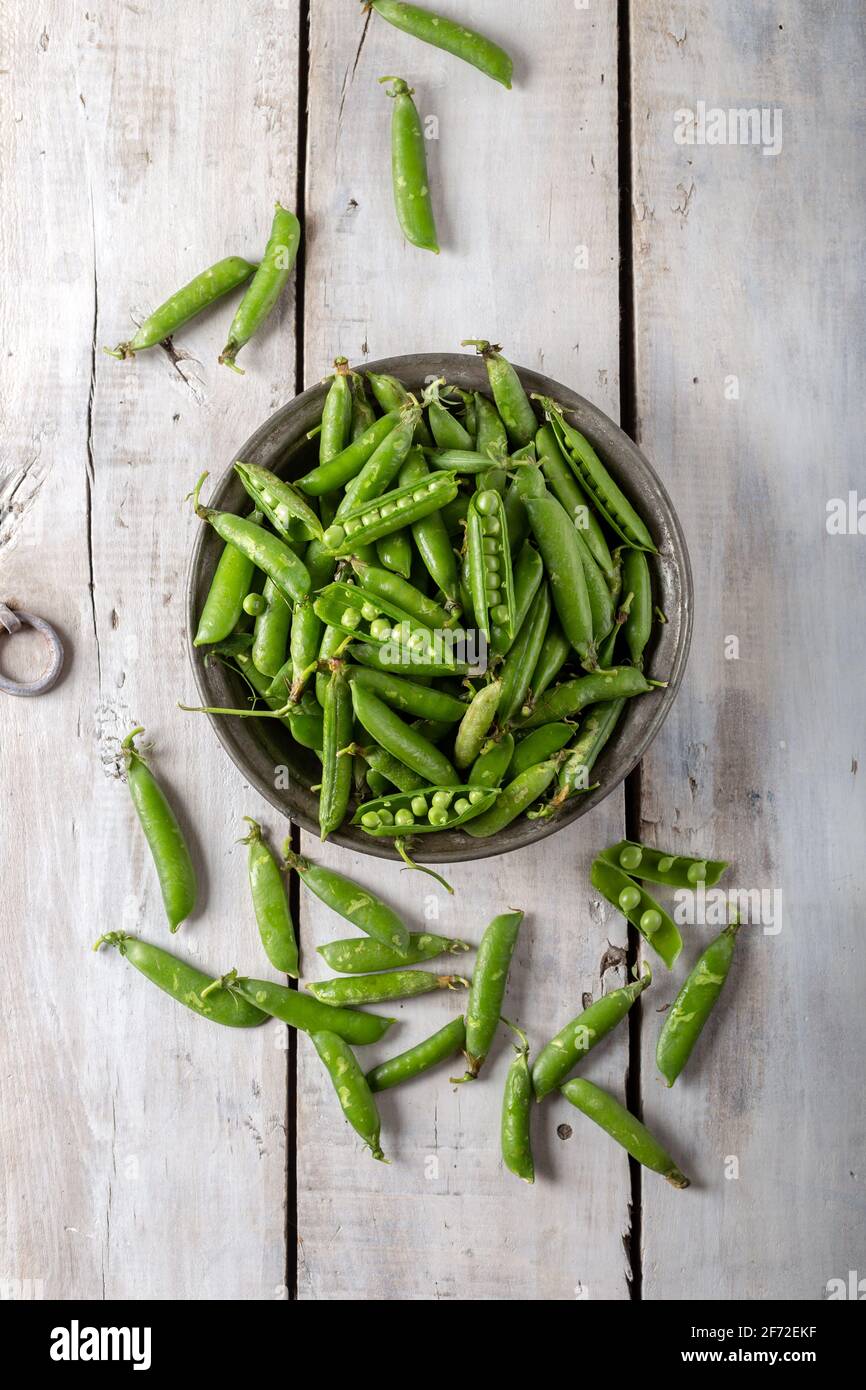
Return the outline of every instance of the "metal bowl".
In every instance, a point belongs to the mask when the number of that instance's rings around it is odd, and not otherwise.
[[[688,654],[693,618],[693,586],[685,539],[670,500],[655,471],[631,439],[598,408],[563,385],[528,369],[516,368],[527,391],[551,396],[568,408],[571,418],[596,448],[614,478],[644,518],[659,548],[659,554],[649,556],[656,602],[668,620],[655,625],[645,659],[647,674],[669,684],[656,694],[629,701],[622,719],[595,766],[596,789],[571,799],[553,819],[531,822],[523,815],[488,843],[456,831],[422,835],[413,842],[413,857],[428,862],[455,862],[479,859],[524,847],[582,818],[614,790],[638,762],[658,732],[676,697]],[[318,833],[318,798],[309,788],[319,780],[320,764],[313,754],[294,745],[278,721],[210,716],[219,740],[244,776],[277,810],[312,833]],[[318,383],[281,408],[248,439],[236,456],[290,478],[299,476],[317,463],[318,444],[305,436],[319,422],[326,386]],[[193,647],[193,637],[223,544],[211,527],[202,524],[194,546],[188,577],[187,602],[189,654],[202,705],[243,707],[245,690],[242,680],[217,662],[205,664],[205,649]],[[465,389],[489,389],[483,359],[465,354],[416,354],[366,363],[366,369],[395,375],[415,392],[438,375]],[[390,842],[368,836],[358,827],[346,825],[330,837],[334,843],[382,858],[397,858]],[[239,512],[249,501],[230,464],[218,481],[207,501],[218,509]]]

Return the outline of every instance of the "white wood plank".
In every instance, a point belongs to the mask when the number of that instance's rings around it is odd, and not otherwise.
[[[355,361],[403,352],[457,350],[462,337],[486,336],[503,342],[512,359],[574,385],[616,415],[618,394],[617,191],[615,14],[609,6],[583,12],[564,2],[512,13],[490,0],[472,6],[472,22],[515,52],[517,86],[509,94],[469,67],[376,21],[351,23],[341,8],[313,6],[307,199],[309,225],[321,230],[308,247],[305,338],[307,380],[318,378],[338,351]],[[299,1047],[298,1225],[302,1244],[300,1298],[552,1299],[628,1297],[622,1237],[629,1227],[627,1167],[620,1155],[589,1147],[566,1103],[550,1101],[539,1112],[535,1134],[539,1177],[531,1191],[503,1170],[499,1154],[499,1109],[510,1047],[503,1033],[484,1080],[455,1090],[442,1072],[382,1097],[383,1141],[392,1166],[374,1165],[343,1121],[312,1048]],[[457,890],[454,899],[392,865],[320,847],[305,836],[305,851],[353,874],[403,908],[415,927],[422,926],[425,900],[437,906],[440,929],[477,940],[486,921],[511,904],[528,908],[507,1005],[537,1045],[579,1009],[583,991],[598,992],[607,943],[622,947],[620,919],[605,923],[591,912],[588,873],[592,853],[622,831],[620,794],[591,817],[533,850],[445,870]],[[395,71],[416,86],[420,113],[438,121],[439,140],[429,142],[429,163],[443,250],[438,258],[403,244],[393,212],[390,187],[389,104],[375,79]],[[425,1037],[460,1008],[458,997],[436,997],[407,1002],[391,1037],[363,1053],[364,1065]],[[305,943],[347,934],[346,923],[304,898]],[[621,1087],[627,1058],[624,1032],[599,1057],[593,1073]],[[571,1141],[556,1138],[561,1122],[574,1126]],[[441,11],[465,15],[465,6],[441,2]],[[574,269],[584,245],[589,268]]]
[[[644,1297],[821,1299],[828,1281],[862,1265],[864,1014],[860,994],[863,804],[856,770],[862,755],[863,538],[826,534],[826,503],[856,487],[863,470],[862,284],[850,247],[863,222],[863,189],[850,177],[851,155],[864,131],[859,86],[863,55],[862,13],[853,3],[834,7],[833,25],[814,7],[791,0],[768,11],[755,6],[632,5],[635,266],[640,437],[671,489],[691,544],[698,614],[690,667],[674,712],[644,763],[644,831],[655,843],[732,858],[732,881],[738,888],[781,890],[784,916],[779,935],[745,929],[728,994],[684,1077],[667,1095],[653,1066],[657,1020],[644,1029],[643,1083],[646,1118],[666,1133],[697,1182],[690,1192],[674,1192],[650,1175],[643,1181]],[[781,108],[783,141],[776,157],[745,146],[677,145],[673,138],[675,110],[708,106]],[[687,965],[714,933],[710,928],[687,929]],[[739,660],[725,659],[730,634],[739,641]],[[731,1157],[740,1165],[738,1179],[725,1175]]]
[[[252,428],[293,392],[293,298],[288,294],[267,334],[245,354],[249,374],[239,379],[215,364],[232,310],[225,306],[182,331],[174,363],[162,349],[121,365],[100,351],[204,265],[231,251],[255,256],[265,242],[275,197],[295,198],[297,14],[294,6],[215,7],[198,0],[181,7],[160,3],[74,11],[64,4],[7,7],[0,156],[4,194],[2,313],[4,349],[3,402],[8,424],[4,487],[25,504],[0,529],[0,592],[56,622],[68,643],[68,670],[62,685],[41,700],[5,700],[0,728],[7,786],[15,783],[3,834],[4,952],[10,982],[2,1085],[3,1166],[7,1176],[0,1267],[4,1275],[42,1279],[46,1297],[269,1298],[284,1295],[286,1037],[276,1026],[248,1034],[208,1027],[151,987],[111,952],[94,958],[88,949],[98,933],[120,926],[169,945],[152,866],[116,767],[117,737],[141,721],[154,741],[156,765],[191,827],[202,876],[201,909],[176,938],[176,950],[218,970],[261,959],[247,896],[240,816],[263,809],[223,755],[206,721],[175,708],[194,688],[185,653],[184,593],[187,556],[196,524],[182,500],[201,468],[221,469]]]

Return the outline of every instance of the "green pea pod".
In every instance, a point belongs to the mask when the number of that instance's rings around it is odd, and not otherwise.
[[[357,586],[336,580],[320,592],[313,605],[315,613],[321,621],[349,636],[382,645],[401,640],[421,650],[429,649],[434,644],[434,634],[416,621],[412,615],[391,600],[377,595],[374,599]]]
[[[300,223],[294,214],[277,203],[270,234],[262,259],[239,305],[229,330],[228,341],[218,361],[238,372],[243,372],[236,365],[236,358],[239,351],[267,319],[275,305],[292,271],[297,255],[301,233]]]
[[[368,765],[366,775],[366,785],[370,792],[374,797],[386,794],[389,788],[388,778]]]
[[[559,447],[555,433],[550,425],[546,424],[539,429],[536,438],[536,447],[542,472],[551,491],[564,508],[581,535],[609,585],[614,581],[615,565],[599,521],[586,496],[579,486]]]
[[[254,639],[251,652],[253,661],[259,671],[273,680],[283,667],[292,619],[292,608],[272,580],[267,578],[263,590],[266,607],[255,619]]]
[[[512,1023],[512,1028],[520,1038],[520,1045],[515,1045],[516,1055],[509,1068],[504,1089],[501,1122],[501,1148],[504,1163],[509,1170],[528,1184],[534,1183],[534,1164],[531,1146],[531,1132],[532,1084],[528,1062],[529,1045],[525,1034]]]
[[[423,454],[430,467],[436,470],[471,476],[483,476],[491,470],[491,456],[469,448],[423,448]]]
[[[461,493],[456,496],[451,503],[444,507],[439,515],[445,527],[447,535],[452,539],[463,534],[467,518],[470,496]]]
[[[410,536],[408,531],[399,531],[383,537],[376,542],[376,553],[381,565],[390,571],[408,580],[411,573],[412,557],[412,549]]]
[[[532,1067],[532,1082],[537,1102],[559,1087],[582,1058],[609,1034],[626,1015],[640,995],[651,983],[652,976],[649,971],[642,979],[613,991],[592,1003],[561,1029],[539,1053]]]
[[[588,593],[578,534],[561,504],[553,497],[529,499],[526,504],[530,525],[543,559],[550,583],[553,599],[562,629],[581,659],[587,658],[593,651],[593,616]]]
[[[363,434],[346,446],[340,454],[296,480],[296,487],[309,496],[321,496],[341,488],[360,474],[362,470],[390,432],[395,428],[399,418],[399,412],[391,412],[375,420]]]
[[[571,655],[571,645],[563,633],[556,619],[552,617],[530,683],[531,696],[529,713],[531,713],[543,693],[549,687]]]
[[[625,639],[633,664],[641,669],[643,662],[643,654],[650,637],[653,619],[652,585],[648,561],[644,551],[629,547],[624,554],[622,569],[622,581],[626,592],[632,596],[624,627]]]
[[[474,786],[496,788],[502,783],[514,753],[515,741],[511,732],[489,741],[482,750],[469,772],[469,783]]]
[[[326,619],[319,619],[324,623],[318,657],[318,668],[315,679],[316,698],[323,710],[328,687],[330,669],[329,665],[330,661],[342,655],[347,642],[347,633],[339,628],[329,624]],[[314,602],[314,613],[319,616]]]
[[[316,613],[310,597],[294,604],[290,631],[288,673],[284,667],[274,680],[269,694],[285,693],[287,677],[289,682],[290,696],[293,701],[299,700],[309,676],[315,670],[325,626]]]
[[[496,655],[507,655],[524,623],[544,577],[544,564],[537,550],[529,541],[525,541],[517,555],[513,567],[514,611],[514,632],[510,637],[508,630],[496,624],[492,627],[490,646]]]
[[[681,988],[673,1005],[666,1016],[657,1042],[656,1057],[657,1064],[669,1087],[673,1085],[688,1061],[693,1049],[724,986],[732,962],[739,922],[732,922],[710,944],[702,954]]]
[[[456,605],[459,597],[459,586],[456,560],[442,511],[438,510],[424,516],[412,525],[411,534],[423,565],[452,608]],[[412,448],[403,465],[399,477],[399,482],[402,487],[421,484],[429,477],[429,470],[420,449]]]
[[[362,667],[352,667],[347,672],[349,680],[375,693],[387,704],[402,713],[452,724],[463,719],[467,707],[465,703],[444,691],[414,683],[389,673],[376,671]]]
[[[301,598],[310,591],[310,575],[302,561],[280,538],[268,532],[248,519],[225,512],[220,512],[199,503],[199,493],[204,480],[209,475],[205,472],[200,477],[193,492],[194,505],[196,514],[211,525],[224,541],[234,545],[271,579],[284,596],[292,600]]]
[[[384,903],[352,880],[326,867],[318,865],[291,851],[288,840],[283,851],[286,868],[295,869],[306,886],[329,907],[364,932],[389,947],[402,956],[409,948],[409,931],[400,917]]]
[[[583,567],[592,619],[592,635],[593,651],[590,655],[596,660],[599,645],[613,628],[615,617],[614,603],[604,575],[594,559],[580,532],[575,529],[574,534]]]
[[[438,976],[426,971],[402,969],[383,973],[359,976],[339,977],[324,981],[307,983],[305,987],[322,1003],[341,1006],[361,1004],[372,1004],[387,1000],[414,997],[442,989],[455,990],[467,987],[469,982],[463,977],[455,975]]]
[[[469,584],[476,624],[489,642],[493,625],[502,629],[505,639],[511,642],[515,635],[515,598],[509,541],[503,500],[495,490],[488,489],[476,493],[470,502],[467,524],[467,550],[469,561]]]
[[[629,545],[655,553],[656,549],[648,529],[631,504],[614,481],[587,439],[565,420],[563,408],[548,397],[537,396],[565,457],[602,517]]]
[[[475,445],[476,452],[502,463],[508,456],[508,441],[505,426],[494,404],[482,392],[475,392],[475,403],[477,427]]]
[[[320,837],[323,841],[341,825],[347,811],[352,789],[352,765],[350,757],[340,755],[352,741],[352,703],[344,665],[333,660],[324,708],[322,781],[319,802]]]
[[[615,656],[619,635],[627,619],[633,597],[629,592],[622,606],[617,611],[613,627],[606,638],[599,645],[597,649],[597,661],[600,668],[607,669],[616,664]]]
[[[386,643],[380,646],[373,643],[353,642],[347,652],[356,662],[367,667],[414,678],[460,676],[468,674],[469,664],[456,661],[451,650],[444,644],[440,644],[431,655],[416,651],[404,644],[396,643]]]
[[[375,741],[431,784],[451,786],[460,782],[449,760],[431,743],[415,730],[411,729],[399,716],[374,694],[353,682],[351,686],[351,694],[356,717]]]
[[[413,791],[424,786],[426,780],[376,744],[367,744],[362,753],[371,770],[382,776],[400,791]],[[388,787],[386,786],[379,795],[387,795]]]
[[[674,1188],[683,1189],[689,1186],[689,1182],[659,1142],[643,1124],[610,1095],[594,1084],[582,1078],[574,1078],[561,1088],[562,1093],[569,1102],[593,1120],[623,1147],[638,1163],[662,1175]]]
[[[237,461],[234,466],[234,470],[257,509],[264,513],[272,525],[283,538],[291,543],[296,539],[292,524],[299,524],[307,538],[322,540],[323,529],[320,519],[300,494],[288,483],[269,470],[243,461]]]
[[[351,397],[351,410],[349,440],[354,441],[366,432],[377,418],[374,408],[369,401],[366,395],[363,378],[356,373],[350,373],[349,377]]]
[[[311,578],[311,589],[315,592],[326,586],[333,579],[337,563],[335,557],[326,549],[320,540],[312,540],[308,545],[304,554],[304,562]]]
[[[396,425],[386,436],[358,474],[348,485],[335,513],[335,521],[339,522],[365,504],[382,496],[396,478],[412,444],[415,426],[420,418],[420,408],[413,402],[400,411]]]
[[[519,909],[495,916],[486,929],[479,946],[466,1011],[466,1042],[465,1053],[468,1069],[464,1080],[476,1078],[490,1049],[499,1022],[511,961],[524,915]]]
[[[555,722],[535,729],[517,741],[513,756],[507,770],[507,778],[510,782],[529,768],[552,757],[563,748],[575,735],[575,725],[564,722]]]
[[[381,1091],[415,1078],[463,1050],[465,1042],[465,1022],[462,1016],[451,1021],[436,1033],[408,1050],[377,1065],[367,1073],[367,1080],[372,1092]]]
[[[671,969],[682,949],[682,939],[677,926],[656,900],[620,869],[601,858],[595,858],[591,870],[591,883],[602,896],[622,913],[660,957]]]
[[[410,525],[433,512],[438,511],[456,496],[458,486],[452,476],[443,473],[432,476],[425,482],[395,489],[372,499],[345,514],[325,532],[324,540],[331,553],[338,556],[357,554],[359,546],[370,544],[382,536]]]
[[[354,975],[382,971],[429,960],[445,954],[457,954],[470,950],[470,943],[457,939],[446,938],[432,933],[411,933],[408,951],[404,957],[378,942],[367,938],[353,938],[329,942],[316,948],[328,966],[337,973]]]
[[[473,446],[472,436],[441,401],[440,388],[444,384],[444,380],[432,382],[424,394],[424,403],[427,408],[429,426],[437,447],[446,450],[471,450]]]
[[[379,374],[367,371],[366,375],[376,400],[384,412],[397,412],[410,401],[410,394],[405,385],[395,377],[387,374]],[[415,442],[420,445],[432,445],[433,439],[423,418],[418,421],[415,431]]]
[[[267,1020],[267,1014],[246,1000],[231,997],[222,993],[202,999],[202,993],[212,982],[212,978],[171,953],[124,932],[116,931],[101,936],[94,946],[94,951],[104,944],[115,946],[124,958],[159,988],[197,1014],[225,1026],[246,1028],[260,1025]]]
[[[144,730],[139,727],[130,732],[120,745],[126,770],[128,786],[135,810],[151,852],[159,881],[163,902],[171,933],[176,932],[179,926],[194,910],[197,892],[196,874],[183,834],[168,800],[134,743],[134,738]]]
[[[348,360],[342,355],[334,359],[334,372],[323,406],[321,431],[319,437],[319,465],[328,464],[341,453],[350,441],[354,410],[356,402],[352,387],[356,376],[350,372]],[[372,410],[367,425],[373,422]]]
[[[470,64],[507,88],[511,87],[512,59],[502,48],[464,25],[439,15],[425,8],[395,0],[372,0],[371,8],[390,24],[429,44],[437,47]]]
[[[248,874],[256,919],[264,950],[275,970],[294,978],[298,978],[298,950],[290,908],[280,867],[262,836],[261,826],[253,819],[244,817],[251,829],[242,842],[248,845]]]
[[[369,1045],[378,1042],[396,1020],[375,1014],[368,1014],[349,1009],[340,1009],[321,1003],[312,996],[270,981],[238,976],[234,970],[221,979],[225,993],[295,1028],[308,1033],[320,1031],[327,1024],[329,1030],[336,1033],[353,1046]],[[216,992],[208,998],[214,1000],[220,996]]]
[[[559,761],[558,756],[527,769],[505,787],[497,801],[490,810],[466,827],[467,833],[475,837],[487,837],[498,833],[525,811],[545,792],[556,774]]]
[[[623,697],[629,698],[650,692],[658,683],[649,682],[641,673],[631,666],[622,666],[594,672],[588,675],[572,679],[550,689],[535,703],[532,713],[522,722],[522,728],[527,729],[557,720],[568,719],[579,713],[586,706]]]
[[[532,674],[538,659],[551,616],[551,606],[548,585],[544,583],[539,589],[523,624],[502,668],[501,675],[501,695],[497,713],[500,724],[508,724],[520,714],[527,696]]]
[[[480,753],[489,730],[495,718],[501,698],[501,682],[497,680],[479,688],[468,706],[464,710],[456,735],[454,749],[454,761],[457,768],[463,770],[475,762]]]
[[[558,789],[551,802],[551,809],[555,810],[574,794],[589,791],[589,776],[601,752],[612,734],[626,703],[624,697],[594,705],[581,727],[580,732],[558,774]]]
[[[538,427],[538,423],[531,403],[513,366],[502,356],[500,347],[483,340],[463,340],[461,346],[475,346],[484,361],[495,404],[508,433],[509,438],[516,447],[520,448],[534,440]]]
[[[457,829],[490,808],[499,794],[496,789],[475,786],[471,785],[425,786],[405,792],[391,793],[363,804],[357,809],[352,823],[360,825],[368,834],[383,838]]]
[[[620,868],[634,878],[678,888],[714,887],[728,867],[727,861],[713,861],[691,856],[682,856],[652,848],[630,840],[623,840],[603,851],[601,857]]]
[[[243,601],[249,592],[254,572],[254,563],[233,545],[226,544],[218,561],[207,597],[200,618],[194,641],[195,646],[223,642],[234,630],[243,615]],[[251,519],[261,521],[261,514],[254,513]]]
[[[375,1160],[385,1161],[380,1144],[380,1121],[375,1102],[364,1075],[349,1046],[338,1034],[330,1030],[323,1030],[311,1034],[313,1043],[332,1081],[344,1116],[368,1146]]]
[[[240,285],[256,272],[257,266],[240,257],[230,256],[219,261],[198,275],[155,310],[138,328],[133,338],[112,348],[104,348],[105,352],[121,360],[134,356],[137,351],[142,351],[168,339],[181,326],[224,295]]]
[[[433,629],[447,626],[451,620],[449,613],[444,607],[420,592],[414,585],[388,571],[353,558],[352,567],[365,594],[392,603],[400,613],[407,616],[418,624]]]
[[[417,108],[412,99],[413,91],[402,78],[385,76],[379,82],[393,82],[393,87],[386,93],[394,102],[391,130],[392,175],[394,203],[399,224],[407,241],[421,248],[439,254],[439,248],[428,178],[424,134]]]

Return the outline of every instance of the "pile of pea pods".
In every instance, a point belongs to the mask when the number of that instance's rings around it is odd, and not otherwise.
[[[549,817],[590,786],[590,772],[629,702],[659,687],[642,669],[655,616],[648,553],[655,549],[651,535],[590,444],[552,399],[529,400],[517,373],[496,347],[479,340],[491,392],[469,392],[435,379],[417,400],[394,376],[354,372],[344,357],[336,360],[317,429],[319,463],[293,482],[242,460],[234,468],[250,500],[246,516],[217,511],[195,498],[196,511],[225,541],[193,641],[245,677],[249,706],[208,712],[280,720],[290,739],[316,755],[321,838],[350,822],[372,837],[389,838],[408,860],[407,840],[434,831],[458,831],[472,838],[493,838],[519,816]]]
[[[158,987],[203,1018],[229,1027],[249,1028],[275,1018],[308,1035],[330,1077],[343,1114],[377,1159],[384,1159],[375,1093],[414,1079],[462,1053],[468,1069],[453,1084],[477,1080],[502,1022],[519,1038],[505,1084],[501,1110],[501,1149],[504,1166],[526,1182],[534,1182],[531,1130],[533,1103],[556,1091],[593,1120],[641,1164],[665,1177],[677,1189],[690,1182],[653,1133],[615,1098],[583,1077],[569,1077],[587,1054],[623,1020],[652,979],[651,972],[589,1004],[541,1049],[530,1068],[529,1042],[523,1030],[503,1017],[510,968],[524,915],[519,909],[498,914],[489,924],[479,944],[472,976],[411,968],[447,955],[460,956],[472,949],[468,941],[412,931],[389,905],[353,880],[284,847],[282,862],[271,851],[257,822],[247,817],[248,878],[261,944],[273,969],[297,981],[300,971],[299,952],[285,879],[291,871],[330,909],[364,934],[318,947],[334,978],[305,983],[306,993],[270,980],[238,975],[236,968],[214,978],[159,946],[118,930],[101,936],[94,947],[109,944]],[[641,884],[658,883],[682,889],[714,886],[727,866],[724,862],[676,856],[625,839],[603,851],[592,865],[592,885],[630,921],[670,970],[683,946],[676,924]],[[137,728],[121,744],[131,796],[154,860],[169,928],[173,933],[195,908],[197,888],[191,857],[174,811],[136,742]],[[680,990],[657,1039],[657,1066],[670,1087],[683,1070],[725,983],[731,965],[738,924],[734,921],[705,949]],[[438,990],[468,990],[466,1009],[431,1036],[364,1072],[353,1049],[380,1041],[396,1019],[361,1011],[361,1006],[411,998]]]

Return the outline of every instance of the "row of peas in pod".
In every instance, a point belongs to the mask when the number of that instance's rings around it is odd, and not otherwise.
[[[656,549],[648,529],[590,444],[553,399],[529,399],[517,373],[495,345],[473,340],[485,362],[490,391],[469,391],[435,379],[417,397],[393,376],[352,371],[345,358],[336,359],[317,428],[318,464],[291,481],[243,460],[234,467],[250,502],[243,516],[203,506],[195,489],[196,511],[225,542],[193,640],[245,677],[249,706],[209,712],[280,720],[290,738],[314,755],[322,839],[350,821],[372,836],[393,838],[402,853],[409,837],[436,830],[457,830],[476,838],[495,836],[521,815],[546,818],[590,786],[591,770],[631,699],[652,694],[659,685],[642,669],[655,615],[648,555]]]
[[[503,1017],[509,972],[524,915],[519,909],[497,915],[482,934],[472,975],[413,968],[447,956],[463,958],[471,943],[426,932],[414,933],[389,905],[355,881],[292,851],[287,841],[281,862],[267,844],[260,826],[248,817],[248,873],[254,912],[263,949],[273,969],[297,980],[301,964],[284,875],[293,870],[310,892],[364,935],[331,941],[317,948],[334,977],[305,983],[305,992],[232,970],[214,978],[163,948],[121,931],[108,932],[95,945],[110,945],[157,986],[203,1018],[227,1026],[248,1029],[273,1017],[308,1035],[331,1078],[344,1115],[377,1159],[384,1158],[375,1093],[411,1080],[463,1054],[467,1072],[451,1082],[476,1080],[504,1022],[519,1039],[506,1077],[501,1113],[501,1149],[504,1166],[528,1183],[535,1181],[531,1133],[533,1105],[556,1091],[593,1120],[642,1164],[683,1189],[689,1181],[650,1130],[609,1093],[574,1072],[587,1054],[618,1026],[652,981],[652,971],[588,1004],[553,1035],[530,1064],[527,1034]],[[648,882],[689,889],[714,886],[726,868],[726,863],[673,855],[627,840],[605,849],[592,864],[592,885],[633,923],[670,969],[683,943],[671,919],[640,885]],[[170,930],[175,931],[195,905],[196,883],[189,852],[176,817],[148,763],[135,744],[136,730],[121,744],[130,791],[155,862]],[[728,977],[738,928],[735,920],[702,952],[667,1014],[656,1045],[658,1068],[670,1087],[684,1069]],[[403,1000],[440,990],[468,991],[465,1011],[429,1037],[364,1071],[354,1049],[380,1041],[396,1020],[361,1010],[363,1006]]]

